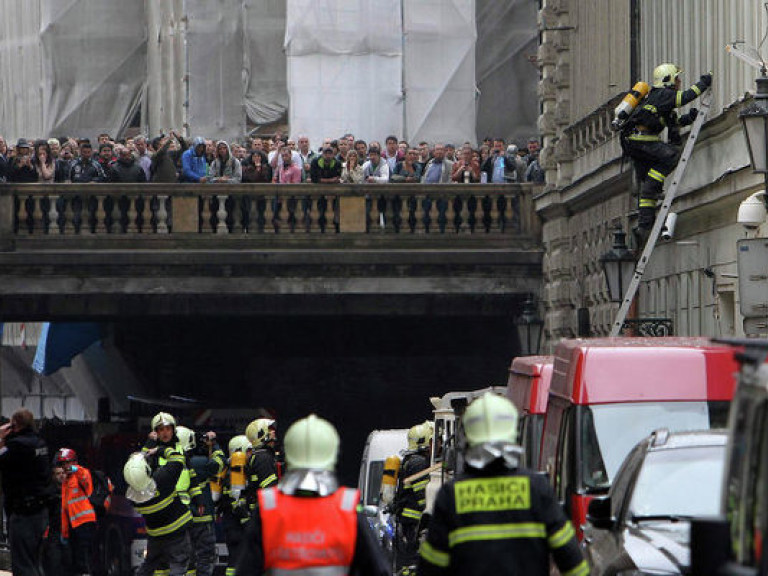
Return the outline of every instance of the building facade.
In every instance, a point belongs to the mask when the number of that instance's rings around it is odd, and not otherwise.
[[[539,50],[541,115],[539,125],[544,141],[542,161],[547,172],[547,189],[537,198],[535,207],[543,222],[545,331],[550,350],[563,337],[608,335],[619,306],[610,300],[599,258],[612,247],[614,228],[619,224],[627,233],[636,224],[637,188],[630,159],[623,158],[618,136],[610,127],[615,106],[637,80],[651,81],[654,66],[669,61],[683,68],[683,87],[691,85],[705,72],[713,73],[713,103],[671,210],[679,215],[673,240],[658,244],[647,268],[636,302],[636,317],[670,318],[675,335],[735,336],[744,335],[739,307],[737,240],[749,236],[766,236],[766,225],[750,232],[735,221],[739,203],[764,186],[762,176],[753,173],[738,113],[753,92],[759,71],[729,54],[724,47],[735,40],[756,48],[765,34],[767,15],[761,4],[713,0],[542,0],[539,14],[540,46]]]

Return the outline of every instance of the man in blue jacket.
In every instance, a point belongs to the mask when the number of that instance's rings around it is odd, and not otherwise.
[[[208,179],[207,174],[206,147],[205,140],[199,136],[194,138],[193,145],[182,154],[182,182],[206,183]]]

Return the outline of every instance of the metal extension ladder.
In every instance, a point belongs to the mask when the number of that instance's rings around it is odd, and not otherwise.
[[[638,289],[648,263],[655,248],[686,169],[701,128],[707,117],[712,101],[711,89],[707,89],[701,96],[699,100],[699,113],[693,124],[679,161],[673,174],[672,181],[665,193],[653,226],[642,253],[637,263],[633,277],[626,291],[610,332],[611,337],[620,335],[630,307]]]

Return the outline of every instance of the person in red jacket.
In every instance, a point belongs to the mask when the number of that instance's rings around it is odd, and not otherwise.
[[[60,466],[65,470],[66,478],[62,485],[62,494],[61,535],[63,539],[69,540],[71,545],[72,561],[73,570],[75,574],[91,574],[91,560],[96,529],[96,513],[88,498],[93,493],[93,484],[90,471],[85,467],[78,465],[76,452],[69,448],[61,448],[56,455],[56,466]]]
[[[248,524],[236,572],[238,576],[285,573],[306,570],[311,573],[379,576],[391,574],[380,547],[376,542],[365,518],[357,513],[359,494],[357,490],[339,486],[334,470],[338,454],[339,436],[333,425],[313,414],[294,423],[286,432],[284,443],[287,472],[277,486],[258,491],[258,506]]]

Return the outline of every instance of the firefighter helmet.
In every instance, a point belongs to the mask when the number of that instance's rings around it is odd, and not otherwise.
[[[510,401],[503,397],[490,393],[485,393],[470,404],[467,408],[463,417],[463,424],[467,443],[470,447],[489,442],[515,442],[517,437],[518,411]]]
[[[128,485],[137,492],[143,492],[149,487],[152,480],[152,474],[151,469],[143,454],[136,452],[131,455],[124,466],[123,475]]]
[[[678,68],[675,64],[669,63],[663,63],[655,68],[653,74],[653,86],[658,88],[665,87],[673,87],[677,79],[682,72],[682,69]]]
[[[330,422],[311,413],[309,416],[298,421],[291,425],[286,432],[284,440],[285,459],[289,470],[304,469],[332,471],[336,464],[340,440],[336,429]]]
[[[245,452],[252,447],[251,443],[245,435],[239,435],[234,437],[229,441],[228,448],[229,453],[230,457],[235,452],[240,451]]]
[[[176,434],[178,438],[181,449],[184,453],[192,450],[196,447],[196,440],[194,431],[184,426],[177,426],[176,429]]]
[[[69,448],[62,448],[57,451],[56,455],[55,460],[56,465],[60,465],[72,463],[77,461],[77,454],[73,449]]]
[[[409,450],[417,450],[421,448],[427,447],[433,436],[433,429],[429,422],[425,422],[414,426],[409,429],[407,436]]]
[[[176,427],[176,422],[174,418],[171,414],[164,412],[160,412],[152,418],[151,425],[152,430],[156,431],[158,427],[168,425]]]
[[[264,445],[270,437],[270,426],[274,425],[274,420],[264,418],[260,418],[253,421],[248,425],[245,432],[248,439],[255,449]]]

